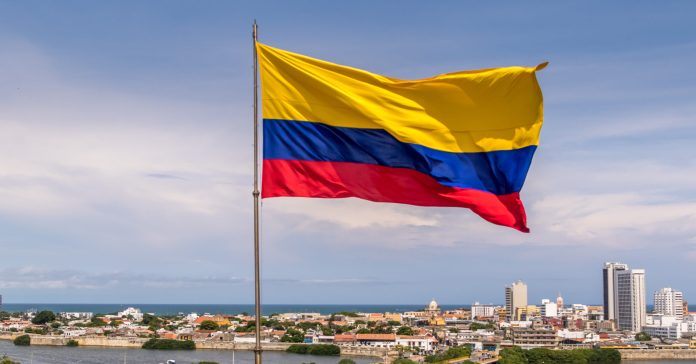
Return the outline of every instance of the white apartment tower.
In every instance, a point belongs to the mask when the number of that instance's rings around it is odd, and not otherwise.
[[[616,293],[616,315],[617,325],[620,330],[626,330],[635,332],[639,332],[646,323],[645,277],[645,271],[642,269],[633,269],[629,270],[622,270],[616,271],[616,278],[614,282]]]
[[[679,320],[684,319],[683,304],[683,293],[679,291],[676,291],[669,287],[667,288],[662,288],[654,293],[654,312],[665,315],[674,316]]]
[[[517,320],[517,316],[516,313],[518,308],[527,308],[527,286],[523,281],[518,280],[507,287],[505,287],[505,303],[506,313],[508,321]]]
[[[627,264],[612,262],[608,262],[604,264],[603,275],[603,282],[604,314],[605,320],[616,320],[617,304],[616,300],[617,294],[615,286],[616,276],[616,272],[629,269]]]

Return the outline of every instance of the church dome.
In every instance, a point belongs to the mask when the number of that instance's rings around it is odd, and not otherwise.
[[[435,311],[439,309],[439,305],[434,299],[429,303],[428,308],[431,311]]]

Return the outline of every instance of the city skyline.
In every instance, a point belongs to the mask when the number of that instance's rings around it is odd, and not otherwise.
[[[528,284],[529,303],[561,293],[567,302],[603,303],[601,268],[606,261],[620,261],[648,271],[645,292],[672,286],[688,299],[695,296],[696,256],[696,151],[691,145],[696,133],[693,121],[696,77],[690,70],[696,59],[691,17],[696,4],[635,2],[630,5],[593,2],[536,6],[512,3],[503,8],[490,4],[394,2],[309,3],[260,2],[256,3],[166,1],[97,3],[78,0],[58,3],[34,1],[0,2],[0,76],[4,81],[0,94],[0,224],[3,265],[0,269],[0,291],[4,302],[181,302],[248,303],[253,301],[251,116],[252,94],[251,22],[258,19],[262,43],[388,76],[411,79],[460,70],[551,62],[538,76],[545,98],[545,121],[541,141],[522,192],[532,233],[522,234],[485,223],[468,210],[371,203],[357,200],[272,199],[264,201],[262,227],[263,303],[421,303],[435,297],[443,303],[503,302],[503,287],[518,278]],[[400,17],[392,16],[398,3]]]

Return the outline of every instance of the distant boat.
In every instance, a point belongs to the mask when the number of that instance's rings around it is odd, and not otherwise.
[[[167,360],[166,364],[176,364],[176,361],[172,359],[168,360]]]

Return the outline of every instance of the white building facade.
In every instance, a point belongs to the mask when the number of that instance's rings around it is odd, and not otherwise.
[[[620,330],[625,330],[635,332],[641,331],[646,322],[645,278],[645,271],[642,269],[625,270],[617,271],[615,280],[617,311],[616,313],[617,325]]]
[[[671,316],[675,316],[678,320],[682,320],[684,318],[683,305],[683,293],[668,287],[659,290],[654,293],[654,313]]]
[[[479,302],[475,302],[471,307],[471,316],[473,320],[479,317],[490,317],[494,316],[495,310],[495,305],[490,305],[480,304]]]
[[[541,304],[539,307],[540,309],[540,313],[542,317],[558,317],[558,304],[548,299],[542,299]]]

